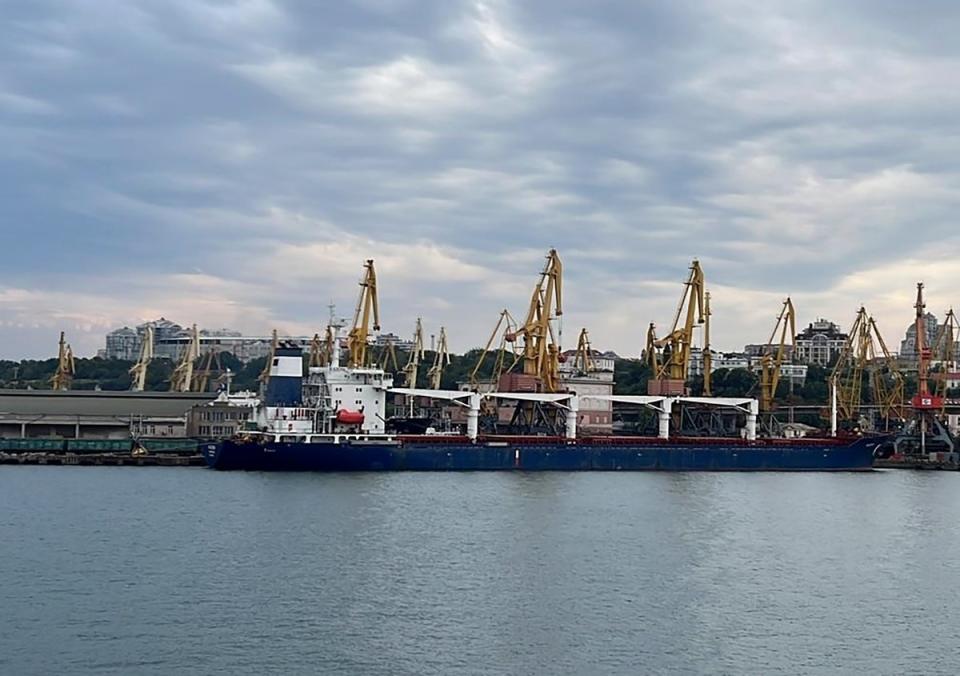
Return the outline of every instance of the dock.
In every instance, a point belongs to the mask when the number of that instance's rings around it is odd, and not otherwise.
[[[874,467],[880,469],[898,469],[921,470],[950,471],[956,471],[960,470],[960,464],[954,459],[947,457],[933,457],[935,458],[917,456],[913,457],[902,456],[874,460]],[[954,454],[933,454],[945,456]]]
[[[202,455],[182,455],[160,454],[133,455],[129,453],[102,453],[82,454],[39,452],[16,453],[0,452],[0,465],[64,465],[87,466],[174,466],[178,467],[193,466],[202,466],[206,464]]]

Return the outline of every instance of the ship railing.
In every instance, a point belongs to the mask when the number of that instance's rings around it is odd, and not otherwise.
[[[583,395],[583,399],[642,406],[656,412],[658,417],[658,437],[662,439],[670,439],[670,421],[674,405],[680,403],[688,403],[729,408],[746,413],[745,438],[752,441],[757,439],[757,420],[759,412],[759,401],[752,398],[703,397],[678,396],[674,397],[647,395]]]

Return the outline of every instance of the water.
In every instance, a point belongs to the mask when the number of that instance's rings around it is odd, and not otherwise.
[[[960,672],[960,525],[960,474],[887,471],[867,474],[657,474],[545,473],[295,475],[217,472],[184,468],[0,467],[0,674],[638,674],[837,674],[954,674]]]

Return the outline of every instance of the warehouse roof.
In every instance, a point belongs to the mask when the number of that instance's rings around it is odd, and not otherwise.
[[[82,391],[22,390],[0,389],[0,414],[29,415],[120,416],[175,417],[182,416],[193,406],[213,400],[218,395],[212,392],[208,393],[106,391]]]

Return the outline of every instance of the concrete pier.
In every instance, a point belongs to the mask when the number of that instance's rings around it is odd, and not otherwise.
[[[90,466],[176,466],[180,467],[189,466],[205,466],[205,461],[201,455],[190,455],[186,456],[163,454],[151,454],[134,456],[128,453],[83,454],[31,452],[27,453],[16,453],[0,452],[0,465],[67,465]]]

